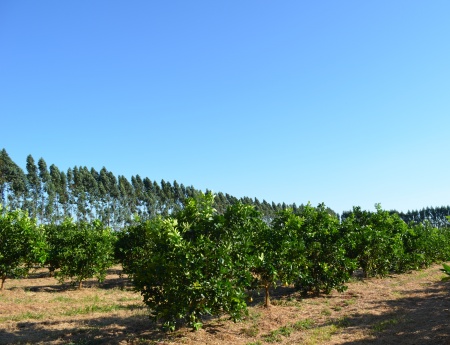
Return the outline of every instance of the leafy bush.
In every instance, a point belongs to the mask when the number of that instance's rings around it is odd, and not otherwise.
[[[354,207],[352,212],[345,219],[341,227],[341,231],[342,237],[346,239],[344,243],[348,256],[352,259],[356,260],[358,267],[362,268],[366,277],[375,276],[384,276],[393,271],[402,269],[404,261],[404,248],[402,238],[408,230],[406,223],[395,214],[391,214],[387,211],[382,210],[380,205],[377,203],[375,213],[363,211],[358,207]]]
[[[444,263],[443,264],[443,268],[440,270],[442,271],[448,275],[450,276],[450,266]]]
[[[129,253],[137,258],[137,262],[128,266],[134,286],[142,294],[144,301],[150,309],[152,318],[163,323],[165,329],[174,329],[178,321],[185,320],[195,329],[201,328],[202,315],[228,313],[235,320],[240,318],[246,311],[246,298],[245,287],[250,284],[251,276],[247,261],[248,248],[251,244],[244,231],[238,232],[246,224],[251,224],[253,220],[249,216],[252,211],[242,204],[229,209],[222,217],[212,207],[214,196],[208,193],[187,201],[185,208],[174,217],[153,219],[128,230],[129,235],[135,231],[145,232],[144,242],[136,252],[142,251],[143,255],[135,255],[136,251],[132,249]]]
[[[333,288],[343,292],[346,288],[345,284],[348,280],[355,267],[355,262],[347,257],[344,244],[344,240],[341,236],[339,227],[341,226],[337,217],[329,213],[325,205],[321,203],[315,208],[308,204],[301,211],[302,218],[304,219],[301,229],[301,234],[305,247],[305,251],[304,255],[306,259],[305,269],[301,272],[295,285],[305,293],[311,291],[317,294],[321,292],[330,293]]]
[[[257,255],[253,271],[257,279],[255,287],[263,287],[265,291],[265,306],[270,307],[269,288],[281,283],[288,284],[292,283],[304,270],[306,261],[305,254],[305,246],[301,234],[303,219],[297,215],[295,215],[291,209],[287,209],[278,213],[271,223],[271,226],[262,226],[255,235],[256,251]]]
[[[53,237],[58,240],[50,245],[52,253],[51,256],[51,263],[60,267],[55,275],[61,283],[70,278],[77,284],[80,289],[84,280],[95,277],[101,282],[105,278],[107,269],[114,263],[114,247],[115,237],[109,228],[104,227],[100,220],[95,220],[89,223],[82,221],[75,223],[70,219],[66,219],[63,223],[55,227],[52,231],[58,231],[58,235]],[[58,243],[58,247],[54,246]]]
[[[152,249],[147,247],[150,243],[151,246],[151,238],[148,238],[149,230],[155,222],[149,221],[142,221],[137,218],[133,225],[124,228],[116,234],[117,240],[115,243],[114,256],[116,262],[122,265],[124,273],[133,275],[134,272],[138,269],[135,266],[139,267],[140,262],[148,256],[152,254]]]
[[[18,210],[13,211],[3,210],[0,204],[0,277],[1,281],[0,290],[3,290],[4,284],[7,277],[18,277],[27,275],[30,268],[36,263],[43,264],[46,257],[46,244],[42,228],[37,226],[35,220],[29,218],[25,212]]]

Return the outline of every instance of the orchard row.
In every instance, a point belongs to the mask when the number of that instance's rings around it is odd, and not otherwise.
[[[293,285],[303,293],[328,293],[332,290],[344,291],[351,276],[356,269],[361,269],[365,276],[384,276],[391,272],[402,272],[426,267],[435,262],[447,261],[450,257],[450,230],[444,227],[436,228],[427,222],[406,224],[400,217],[377,206],[375,212],[364,211],[356,207],[341,221],[322,204],[315,207],[307,205],[300,210],[285,209],[278,212],[269,222],[255,207],[237,202],[220,214],[214,208],[214,195],[207,193],[186,200],[183,208],[173,214],[145,220],[137,219],[117,233],[97,220],[86,222],[67,219],[59,224],[38,225],[22,211],[0,211],[0,273],[2,288],[6,278],[24,276],[32,266],[44,265],[62,282],[70,279],[81,287],[83,280],[94,277],[103,280],[107,269],[119,262],[148,307],[153,318],[168,329],[174,329],[178,322],[188,322],[193,328],[199,328],[204,315],[217,315],[225,313],[236,320],[246,314],[249,291],[260,290],[265,292],[265,306],[270,306],[270,290],[279,284]]]

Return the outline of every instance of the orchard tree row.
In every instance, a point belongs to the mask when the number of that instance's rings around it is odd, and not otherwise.
[[[168,217],[159,217],[144,221],[139,221],[119,232],[116,248],[116,257],[130,277],[136,289],[140,291],[155,320],[161,322],[166,329],[174,329],[178,322],[189,322],[194,329],[201,327],[203,316],[225,313],[238,320],[245,314],[249,297],[253,291],[262,291],[265,297],[265,306],[270,306],[270,290],[278,285],[293,285],[304,294],[328,293],[334,289],[341,291],[346,289],[345,285],[356,269],[361,269],[365,277],[386,275],[392,272],[402,272],[426,267],[433,263],[450,260],[450,229],[433,227],[430,222],[406,224],[398,215],[384,210],[378,204],[374,213],[355,207],[342,222],[328,211],[324,204],[314,207],[307,205],[295,213],[292,209],[280,210],[268,224],[254,206],[237,203],[231,205],[222,215],[214,209],[214,198],[210,193],[188,200],[184,209]]]
[[[61,223],[67,216],[77,220],[90,221],[98,218],[105,224],[118,229],[131,222],[135,213],[142,219],[149,219],[159,215],[167,215],[180,210],[187,198],[195,197],[200,191],[191,186],[187,187],[175,181],[171,183],[163,180],[159,183],[148,178],[142,178],[138,175],[132,176],[130,181],[124,176],[117,176],[103,167],[99,172],[93,168],[77,167],[69,168],[66,173],[53,164],[48,167],[43,157],[36,161],[30,154],[26,159],[26,173],[10,157],[4,148],[0,153],[0,203],[9,208],[26,210],[31,217],[37,219],[38,223]],[[239,201],[247,204],[254,205],[269,221],[277,211],[290,207],[297,211],[297,205],[276,204],[245,197],[240,199],[220,192],[215,196],[215,208],[222,214],[227,207]]]
[[[204,315],[218,315],[226,313],[236,320],[245,315],[250,294],[261,291],[264,295],[265,306],[270,307],[270,290],[279,285],[293,285],[304,294],[328,293],[334,289],[343,291],[347,282],[356,269],[361,269],[365,276],[384,276],[392,272],[403,272],[426,267],[435,262],[447,261],[450,257],[450,229],[433,227],[430,222],[406,224],[397,214],[383,210],[378,204],[374,213],[356,207],[341,221],[322,204],[314,207],[309,204],[296,211],[288,208],[277,212],[269,223],[254,206],[236,202],[221,213],[214,208],[215,198],[211,193],[198,193],[196,197],[186,199],[184,207],[168,215],[159,215],[149,219],[136,219],[120,231],[114,231],[99,220],[86,221],[67,218],[59,223],[39,224],[24,211],[0,209],[0,268],[1,290],[6,279],[25,276],[31,267],[44,266],[61,282],[69,280],[81,287],[84,279],[96,277],[101,281],[105,277],[106,269],[119,262],[130,278],[136,290],[140,292],[154,319],[168,329],[174,329],[179,322],[188,322],[193,328],[200,328]]]
[[[95,277],[102,281],[106,274],[107,269],[115,263],[114,254],[114,248],[116,241],[116,233],[109,228],[104,226],[98,219],[90,222],[81,221],[75,222],[69,217],[59,224],[45,224],[38,225],[35,219],[29,217],[27,213],[19,209],[13,211],[2,209],[0,204],[0,290],[3,290],[6,278],[18,278],[26,276],[32,268],[47,267],[50,273],[62,283],[68,280],[74,283],[81,289],[83,280]]]

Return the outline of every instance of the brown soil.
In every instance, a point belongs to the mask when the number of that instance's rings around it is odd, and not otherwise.
[[[450,283],[444,277],[439,264],[427,269],[381,279],[376,278],[351,281],[345,293],[334,292],[327,296],[302,298],[291,288],[279,288],[272,292],[272,307],[267,309],[263,307],[263,293],[254,295],[254,302],[249,308],[249,314],[242,322],[234,323],[225,316],[205,320],[203,329],[196,332],[183,328],[171,333],[163,333],[149,320],[140,295],[132,290],[126,278],[119,277],[119,269],[111,270],[103,285],[93,281],[87,282],[83,290],[75,290],[69,285],[60,285],[43,270],[19,280],[6,280],[4,292],[0,292],[0,344],[205,344],[233,344],[252,345],[269,343],[286,344],[421,344],[450,344]]]

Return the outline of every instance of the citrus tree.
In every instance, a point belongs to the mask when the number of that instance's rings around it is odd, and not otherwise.
[[[405,256],[403,241],[408,230],[406,224],[396,214],[392,214],[382,209],[380,205],[376,203],[376,212],[363,211],[358,207],[354,207],[353,210],[344,221],[341,228],[342,235],[346,240],[344,243],[349,257],[356,260],[357,264],[363,271],[366,277],[375,276],[385,276],[391,271],[395,271],[401,269]]]
[[[114,264],[114,249],[115,237],[110,228],[106,227],[98,220],[87,222],[82,221],[75,223],[71,219],[67,219],[58,226],[59,230],[58,243],[60,246],[55,252],[53,259],[60,268],[55,274],[59,281],[63,282],[69,279],[75,282],[78,286],[78,288],[82,288],[82,283],[85,279],[96,277],[99,281],[103,281],[106,275],[106,270]]]
[[[141,292],[144,301],[150,309],[152,318],[162,323],[164,328],[173,330],[178,322],[186,321],[195,329],[202,327],[202,316],[207,315],[229,314],[236,321],[246,312],[246,288],[250,285],[251,277],[250,266],[247,262],[252,242],[248,237],[253,223],[260,224],[252,218],[258,217],[248,206],[237,205],[228,209],[224,215],[219,215],[213,207],[214,198],[212,194],[200,194],[196,199],[187,199],[184,209],[173,216],[155,218],[139,225],[145,233],[141,250],[147,255],[136,255],[137,261],[131,267],[130,276],[136,289]]]
[[[257,283],[255,287],[263,287],[265,294],[265,298],[264,307],[270,307],[270,288],[280,284],[289,284],[295,281],[304,269],[306,264],[305,251],[305,246],[301,234],[301,230],[303,222],[303,218],[293,213],[292,209],[287,209],[278,213],[273,220],[270,226],[261,227],[259,231],[255,234],[256,239],[255,243],[256,247],[255,251],[257,255],[253,270]]]
[[[418,224],[412,224],[409,226],[409,230],[406,236],[404,236],[405,260],[406,269],[418,269],[427,267],[436,262],[446,261],[450,259],[450,232],[448,228],[437,228],[432,226],[430,222],[426,221]]]
[[[51,276],[53,276],[56,270],[60,268],[60,260],[62,259],[61,252],[64,248],[65,244],[67,240],[67,232],[63,231],[64,225],[51,223],[52,224],[45,224],[43,225],[45,237],[47,244],[47,255],[44,264],[49,270]]]
[[[355,261],[347,257],[344,245],[345,241],[340,234],[340,221],[335,215],[331,214],[323,203],[314,208],[309,204],[303,207],[301,214],[303,220],[300,232],[305,248],[304,256],[306,261],[305,265],[305,269],[301,271],[296,282],[296,286],[304,293],[311,291],[317,294],[321,292],[330,293],[333,288],[342,291],[346,289],[345,283],[347,282],[355,267]]]
[[[18,210],[13,211],[3,210],[0,204],[0,277],[1,281],[0,290],[3,290],[5,280],[9,277],[13,278],[27,275],[30,268],[35,264],[43,264],[46,257],[46,244],[42,228],[37,226],[35,220],[29,218],[25,212]]]
[[[132,225],[123,228],[118,232],[116,234],[117,240],[115,244],[114,252],[115,262],[122,264],[123,272],[132,276],[138,267],[140,263],[146,256],[151,255],[152,251],[148,246],[152,244],[152,240],[146,237],[152,232],[148,230],[154,225],[154,222],[147,220],[142,221],[141,219],[136,218]]]

